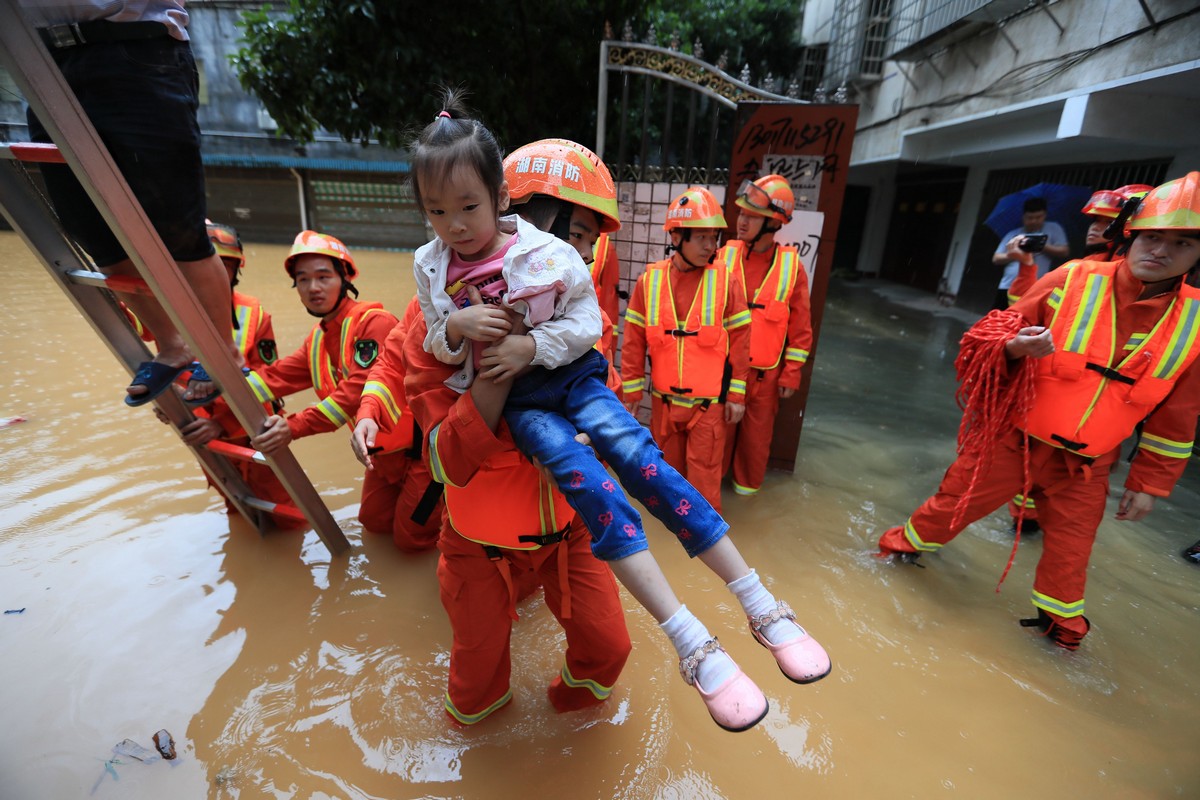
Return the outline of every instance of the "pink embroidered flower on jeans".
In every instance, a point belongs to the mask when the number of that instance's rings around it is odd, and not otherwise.
[[[657,468],[656,464],[652,463],[642,467],[640,469],[644,479],[649,479],[657,475]]]
[[[602,488],[611,493],[615,491],[615,487],[614,483],[610,480],[605,480],[602,484]]]
[[[582,472],[578,470],[573,470],[570,485],[573,488],[578,488],[582,485],[584,476]]]
[[[636,529],[634,525],[627,523],[623,527],[623,529],[628,538],[636,538]]]
[[[612,512],[605,512],[598,516],[598,521],[605,527],[612,523],[614,516]]]
[[[688,515],[691,505],[686,499],[682,499],[678,507],[674,508],[677,515],[684,516]]]

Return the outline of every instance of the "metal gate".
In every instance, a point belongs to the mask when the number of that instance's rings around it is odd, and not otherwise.
[[[636,40],[628,23],[619,41],[607,30],[600,47],[596,153],[609,167],[616,182],[622,227],[612,238],[621,264],[621,296],[623,302],[646,265],[663,257],[666,238],[661,228],[669,201],[691,185],[707,186],[724,205],[738,103],[746,100],[795,102],[800,88],[794,82],[785,94],[779,94],[775,79],[764,80],[764,88],[752,85],[748,66],[736,78],[726,73],[724,56],[714,65],[703,60],[703,43],[695,42],[692,56],[681,52],[678,39],[666,47]],[[656,40],[652,26],[646,37],[649,43]]]

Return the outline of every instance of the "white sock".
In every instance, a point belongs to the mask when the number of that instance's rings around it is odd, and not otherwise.
[[[756,571],[752,569],[748,574],[726,585],[739,601],[748,616],[757,617],[771,613],[777,606],[777,600],[764,586]],[[762,628],[761,633],[773,644],[778,645],[801,637],[805,632],[800,626],[787,619],[781,619]]]
[[[691,655],[708,641],[713,638],[705,626],[684,605],[679,610],[660,626],[671,641],[681,659]],[[711,692],[722,684],[736,672],[736,665],[724,651],[719,650],[708,654],[696,669],[696,675],[706,691]]]

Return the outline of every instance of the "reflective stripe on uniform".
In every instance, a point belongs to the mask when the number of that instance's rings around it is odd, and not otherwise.
[[[1028,509],[1035,509],[1035,502],[1032,498],[1024,496],[1025,495],[1019,493],[1013,497],[1013,503],[1018,506]]]
[[[605,700],[612,694],[613,686],[605,686],[591,679],[578,679],[571,675],[568,665],[564,662],[560,673],[563,683],[570,688],[581,688],[586,689],[595,697],[599,700]]]
[[[444,695],[444,704],[445,710],[459,722],[466,725],[475,724],[500,708],[512,698],[512,692],[510,688],[503,696],[483,710],[473,715],[464,714],[455,708],[448,692]]]
[[[787,347],[785,353],[785,360],[798,362],[802,364],[805,364],[810,355],[809,351],[801,348]]]
[[[1067,602],[1045,595],[1034,590],[1032,594],[1032,602],[1034,606],[1048,612],[1067,618],[1083,615],[1086,608],[1084,598],[1074,602]]]
[[[917,551],[929,552],[933,552],[942,548],[944,544],[938,543],[928,543],[923,540],[916,531],[911,522],[911,518],[905,522],[904,531],[904,535]]]
[[[1182,442],[1170,440],[1143,431],[1138,448],[1167,457],[1185,459],[1191,457],[1194,446],[1194,441]]]
[[[348,423],[349,417],[336,401],[330,397],[316,403],[315,406],[330,422],[339,427]]]
[[[380,402],[387,414],[391,424],[395,425],[400,418],[401,412],[389,387],[383,383],[369,379],[364,386],[362,397],[373,396]]]
[[[246,376],[247,382],[251,388],[259,402],[266,403],[273,401],[277,398],[267,385],[257,373],[253,371]]]

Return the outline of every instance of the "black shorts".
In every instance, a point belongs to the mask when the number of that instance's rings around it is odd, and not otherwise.
[[[189,44],[167,36],[150,39],[86,44],[51,51],[64,75],[163,242],[175,261],[198,261],[215,253],[205,229],[206,205],[203,168],[200,155],[200,132],[196,116],[198,107],[198,76]],[[98,267],[106,267],[127,258],[126,253],[67,166],[42,164],[42,171],[54,206],[68,233],[86,250]],[[32,141],[49,142],[50,138],[30,108],[27,116]]]

